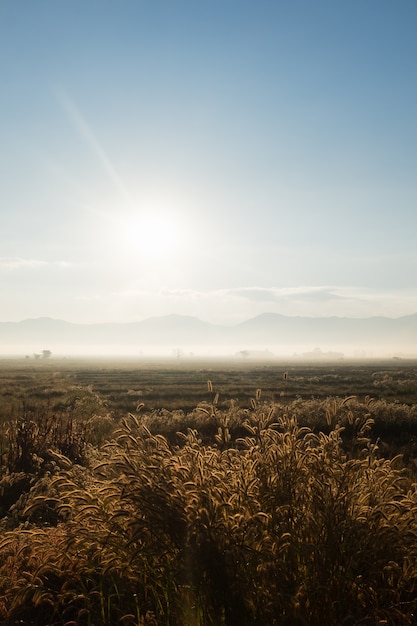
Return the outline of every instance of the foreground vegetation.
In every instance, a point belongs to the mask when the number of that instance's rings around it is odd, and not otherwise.
[[[216,381],[207,380],[193,409],[149,407],[131,393],[134,408],[120,415],[94,385],[92,371],[55,372],[49,369],[14,373],[15,394],[21,393],[20,409],[3,399],[4,414],[1,431],[0,518],[0,622],[6,625],[108,625],[121,624],[150,626],[267,625],[416,624],[417,607],[417,499],[414,437],[417,430],[417,404],[396,402],[383,397],[338,396],[300,398],[291,391],[291,373],[282,370],[276,392],[253,387],[251,397],[221,399]],[[38,374],[50,395],[34,399],[32,382]],[[24,389],[18,383],[18,376],[34,376]],[[89,375],[88,384],[80,384],[76,377]],[[237,384],[238,374],[229,371],[228,376]],[[410,370],[397,380],[412,379]],[[12,370],[2,373],[12,381]],[[252,376],[259,383],[259,369]]]

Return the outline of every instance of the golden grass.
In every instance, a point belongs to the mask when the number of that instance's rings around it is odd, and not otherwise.
[[[414,624],[417,607],[417,492],[396,458],[383,458],[371,434],[376,407],[369,399],[361,403],[357,398],[329,399],[318,404],[297,401],[284,407],[263,402],[260,388],[255,392],[250,409],[241,409],[233,402],[228,409],[220,408],[211,382],[212,402],[198,408],[193,419],[215,421],[213,440],[204,443],[197,427],[178,433],[175,442],[153,431],[151,418],[141,413],[127,415],[110,441],[100,448],[88,448],[88,462],[82,467],[56,449],[49,454],[47,472],[30,478],[30,485],[5,515],[0,550],[0,622],[5,624],[84,625],[140,624],[146,626],[273,625]],[[302,412],[321,413],[324,430],[299,425]],[[5,493],[17,476],[11,470],[1,481]]]

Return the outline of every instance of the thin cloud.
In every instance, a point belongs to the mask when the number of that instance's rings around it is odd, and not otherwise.
[[[65,290],[61,295],[60,310],[53,313],[55,317],[63,317],[69,321],[103,322],[120,321],[137,321],[150,317],[170,314],[189,315],[213,323],[231,325],[245,321],[260,314],[268,312],[290,316],[313,317],[337,317],[367,318],[375,316],[399,317],[417,312],[417,295],[415,290],[380,291],[354,287],[325,286],[321,287],[269,288],[254,287],[218,290],[168,289],[143,290],[132,287],[107,289],[91,281],[88,285],[76,283],[69,290],[68,282],[64,280]],[[61,313],[64,309],[71,312],[71,316]]]
[[[301,301],[322,303],[350,299],[352,297],[337,292],[337,288],[330,288],[325,287],[321,288],[313,288],[307,289],[303,288],[299,290],[291,292],[282,296],[283,297],[297,299]]]
[[[2,257],[0,260],[0,271],[7,271],[23,269],[38,269],[47,265],[48,264],[44,261],[32,259],[26,259],[18,257]]]
[[[352,286],[325,286],[307,286],[279,288],[275,287],[266,288],[253,286],[244,288],[229,289],[221,292],[206,293],[205,297],[212,301],[220,297],[225,309],[234,310],[237,315],[236,303],[242,301],[244,306],[238,305],[240,313],[244,311],[242,317],[267,311],[279,313],[286,315],[296,315],[318,317],[338,316],[355,317],[369,317],[381,315],[391,317],[396,317],[417,312],[417,295],[414,289],[403,289],[381,290]]]
[[[170,289],[168,290],[163,290],[160,294],[161,296],[165,296],[173,298],[173,297],[178,298],[191,298],[200,299],[209,295],[213,293],[219,293],[217,292],[204,292],[196,290],[188,289]]]
[[[228,295],[243,298],[247,300],[261,302],[275,302],[280,298],[277,294],[277,290],[273,289],[250,287],[252,288],[240,288],[228,290]]]
[[[62,260],[54,261],[48,261],[37,259],[28,259],[20,257],[0,257],[0,271],[31,270],[37,270],[49,268],[67,269],[75,267],[74,263]]]
[[[323,302],[334,300],[345,299],[345,296],[337,292],[337,288],[327,287],[306,287],[284,288],[270,288],[252,287],[231,289],[227,290],[227,294],[231,296],[236,296],[247,300],[261,302],[279,302],[285,300],[303,300]]]

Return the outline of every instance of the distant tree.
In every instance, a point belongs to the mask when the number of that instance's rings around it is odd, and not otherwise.
[[[42,358],[49,358],[52,354],[53,353],[49,350],[43,350],[42,353]]]

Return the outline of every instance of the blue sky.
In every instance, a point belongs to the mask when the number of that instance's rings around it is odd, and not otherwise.
[[[417,5],[414,0],[291,1],[201,0],[36,0],[0,0],[0,286],[2,303],[0,321],[16,321],[30,317],[48,316],[79,322],[140,320],[151,315],[188,314],[213,322],[234,323],[265,311],[302,315],[399,316],[417,312],[417,255],[415,243],[417,222],[417,79],[415,70],[417,59]]]

